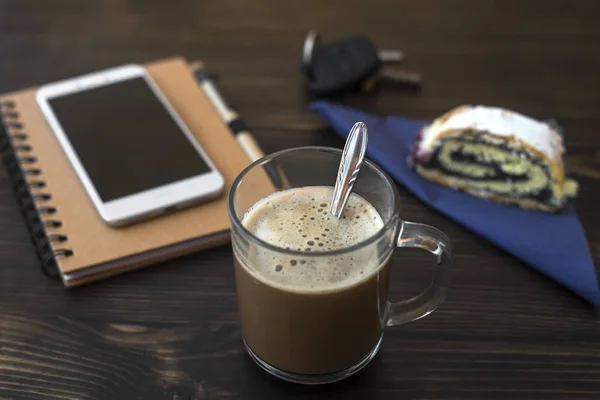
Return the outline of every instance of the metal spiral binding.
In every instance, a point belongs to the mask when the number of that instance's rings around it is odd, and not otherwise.
[[[51,220],[43,220],[41,225],[35,226],[32,230],[32,234],[37,236],[46,234],[45,233],[45,229],[55,229],[61,227],[62,225],[61,221]]]
[[[72,249],[63,247],[57,248],[55,244],[68,242],[68,236],[63,234],[49,233],[54,229],[62,227],[62,221],[42,218],[56,213],[56,208],[46,204],[52,199],[51,194],[31,190],[44,188],[47,184],[41,179],[27,181],[27,178],[42,176],[42,169],[36,168],[37,158],[26,154],[32,152],[32,147],[27,142],[29,136],[23,131],[24,125],[18,121],[19,113],[15,111],[16,107],[15,103],[10,101],[0,102],[0,116],[2,120],[0,127],[0,151],[17,196],[18,202],[25,219],[43,271],[47,275],[54,278],[60,278],[56,262],[56,257],[69,257],[74,254]]]

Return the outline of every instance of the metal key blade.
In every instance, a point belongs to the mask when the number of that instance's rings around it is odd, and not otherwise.
[[[347,138],[340,162],[335,186],[333,192],[330,213],[340,219],[360,170],[360,168],[363,162],[367,146],[368,139],[367,128],[363,122],[356,122],[352,128]]]
[[[388,80],[400,84],[417,87],[421,85],[422,77],[420,73],[416,72],[409,71],[388,66],[385,65],[381,67],[378,73],[378,78],[384,80]]]
[[[403,52],[399,50],[379,50],[378,53],[378,58],[379,58],[381,62],[385,63],[389,62],[400,63],[404,60],[405,57]]]

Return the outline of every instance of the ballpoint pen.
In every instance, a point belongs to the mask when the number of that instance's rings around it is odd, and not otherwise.
[[[204,69],[203,64],[199,62],[191,63],[193,73],[196,80],[212,104],[219,116],[228,126],[237,141],[251,162],[253,162],[265,156],[256,140],[238,114],[227,105],[217,89],[209,73]],[[285,186],[282,174],[273,164],[264,164],[264,168],[272,182],[279,190]]]

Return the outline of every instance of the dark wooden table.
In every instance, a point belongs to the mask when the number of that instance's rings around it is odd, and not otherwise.
[[[448,399],[600,399],[600,321],[585,301],[421,203],[401,188],[405,218],[436,225],[453,237],[457,252],[454,283],[447,302],[429,317],[387,332],[380,354],[362,373],[345,381],[324,387],[305,387],[284,383],[259,370],[245,355],[240,338],[230,248],[226,246],[70,291],[42,275],[4,169],[0,169],[0,399]],[[431,119],[461,102],[503,105],[540,118],[554,117],[566,128],[570,167],[582,186],[577,205],[596,262],[600,261],[600,3],[596,0],[563,1],[381,0],[278,1],[124,0],[84,1],[0,0],[0,93],[128,62],[141,62],[173,55],[203,59],[219,76],[223,94],[241,111],[267,153],[298,145],[314,144],[341,147],[342,143],[307,107],[310,98],[304,92],[298,70],[302,42],[309,28],[317,27],[326,39],[359,32],[367,33],[383,48],[402,48],[408,56],[406,66],[423,72],[426,84],[420,93],[388,89],[370,96],[348,95],[336,100],[375,113]],[[431,271],[428,257],[416,251],[397,254],[392,297],[413,293],[426,284]]]

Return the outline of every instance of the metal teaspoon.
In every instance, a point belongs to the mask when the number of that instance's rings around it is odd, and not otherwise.
[[[343,211],[359,173],[361,166],[363,162],[367,146],[368,138],[366,125],[362,122],[356,122],[352,128],[347,138],[341,158],[336,181],[332,197],[330,213],[340,219]]]

